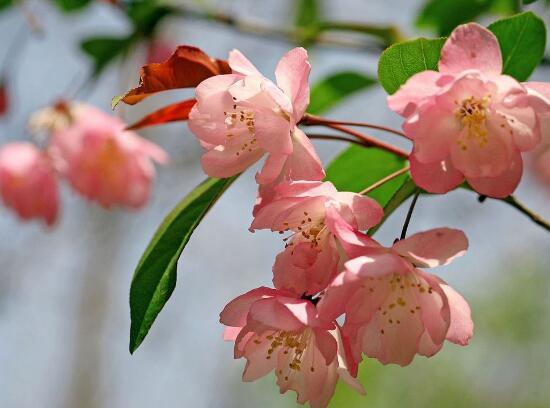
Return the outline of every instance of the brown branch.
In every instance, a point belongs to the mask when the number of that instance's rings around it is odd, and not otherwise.
[[[313,115],[309,114],[305,114],[300,123],[307,126],[328,125],[341,125],[363,127],[379,130],[395,134],[403,137],[407,137],[404,133],[398,130],[387,127],[380,125],[372,124],[367,122],[363,122],[347,121],[334,120]]]

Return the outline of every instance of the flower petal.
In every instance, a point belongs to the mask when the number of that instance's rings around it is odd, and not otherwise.
[[[387,100],[389,108],[400,115],[406,117],[412,114],[422,105],[428,102],[440,89],[438,82],[442,77],[441,73],[434,71],[427,70],[414,75],[407,80],[399,89],[396,93],[387,97]]]
[[[325,172],[317,153],[311,142],[302,130],[296,127],[293,133],[293,152],[289,157],[288,164],[287,166],[290,179],[295,180],[321,181],[325,176]]]
[[[242,75],[251,76],[263,76],[251,62],[246,58],[242,52],[234,48],[229,54],[228,63],[233,72],[233,73]]]
[[[446,265],[453,261],[456,257],[462,256],[466,251],[468,247],[468,241],[464,233],[459,230],[447,228],[437,228],[424,232],[420,232],[398,241],[393,245],[393,249],[403,256],[411,261],[416,267],[425,267],[429,268],[439,266]]]
[[[417,160],[413,151],[410,157],[410,170],[412,178],[418,186],[431,193],[443,194],[452,190],[463,182],[464,178],[463,174],[456,169],[449,159],[431,163],[422,163]]]
[[[263,298],[272,297],[278,292],[274,289],[265,287],[259,287],[237,297],[227,304],[220,314],[220,322],[226,326],[239,327],[245,327],[247,316],[250,308],[253,303]]]
[[[441,287],[447,296],[450,310],[451,323],[446,338],[453,343],[461,345],[467,345],[470,339],[473,335],[474,324],[472,320],[470,307],[464,298],[448,285],[443,284]]]
[[[456,74],[469,69],[476,69],[491,75],[499,75],[502,71],[502,57],[499,44],[497,38],[487,29],[476,23],[468,23],[457,27],[452,33],[445,43],[441,51],[441,58],[439,62],[439,69],[440,73]]]
[[[483,195],[496,198],[504,198],[513,193],[521,180],[523,169],[523,163],[521,155],[517,151],[510,163],[510,167],[499,175],[495,177],[467,178],[467,181],[474,190]]]
[[[308,82],[311,66],[308,60],[308,56],[307,51],[303,48],[299,47],[291,50],[282,57],[277,66],[275,73],[277,84],[287,95],[292,102],[295,122],[298,122],[302,117],[309,103],[310,93],[309,82]]]

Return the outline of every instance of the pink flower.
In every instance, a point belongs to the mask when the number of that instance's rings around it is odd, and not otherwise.
[[[339,240],[350,258],[344,265],[344,270],[329,286],[318,305],[320,316],[326,319],[334,319],[342,313],[346,314],[343,332],[350,340],[353,358],[358,361],[362,352],[377,359],[384,364],[393,363],[404,366],[410,363],[416,354],[431,356],[440,350],[445,339],[460,345],[466,345],[474,332],[468,303],[441,279],[417,268],[445,265],[467,250],[467,239],[461,231],[445,228],[440,228],[415,234],[405,239],[397,241],[391,248],[385,248],[369,237],[353,230],[344,222],[339,221],[330,226],[335,230]]]
[[[383,215],[383,210],[377,202],[365,196],[348,192],[338,192],[331,182],[300,181],[283,183],[274,188],[275,196],[272,201],[258,211],[250,227],[251,231],[268,228],[281,233],[292,232],[291,236],[284,239],[287,243],[285,250],[278,255],[273,268],[274,276],[273,282],[276,288],[292,291],[297,294],[314,294],[325,288],[338,272],[338,264],[340,257],[334,236],[326,226],[328,218],[332,212],[327,212],[331,207],[335,213],[354,228],[365,230],[379,223]]]
[[[542,141],[532,153],[530,159],[531,169],[539,181],[544,185],[550,189],[550,113],[548,110],[544,111],[545,106],[550,106],[550,84],[538,82],[529,82],[525,84],[531,96],[535,96],[535,102],[541,102],[541,112],[539,115],[541,125]]]
[[[57,169],[70,183],[73,188],[88,199],[95,201],[106,208],[116,205],[134,208],[139,208],[147,202],[155,172],[153,162],[166,163],[169,157],[162,149],[140,137],[136,133],[124,130],[125,125],[120,119],[110,116],[92,106],[79,105],[68,111],[70,119],[67,125],[54,130],[50,143],[49,150]]]
[[[335,390],[336,384],[339,378],[364,395],[363,386],[354,378],[357,374],[357,363],[352,361],[349,368],[346,353],[350,351],[347,342],[340,334],[340,330],[335,322],[329,323],[321,321],[317,318],[314,304],[311,300],[298,298],[288,293],[264,287],[260,287],[238,297],[229,303],[220,314],[220,322],[227,326],[224,336],[226,340],[235,340],[235,358],[245,358],[247,362],[243,375],[243,381],[253,381],[274,370],[281,394],[291,389],[297,392],[297,403],[303,404],[309,402],[311,407],[326,407]]]
[[[412,76],[398,92],[387,98],[390,108],[406,118],[403,128],[407,137],[413,140],[414,146],[410,158],[412,176],[416,184],[430,192],[444,193],[456,187],[466,179],[472,188],[481,194],[499,198],[508,196],[515,190],[521,178],[523,167],[521,153],[535,148],[540,141],[540,133],[537,113],[541,104],[526,87],[511,77],[502,74],[502,57],[497,39],[490,31],[475,23],[458,26],[443,46],[439,63],[439,72],[425,71]]]
[[[0,192],[5,205],[15,210],[19,217],[23,219],[40,218],[49,226],[53,225],[57,218],[59,208],[58,197],[58,186],[56,176],[46,156],[32,144],[27,142],[15,142],[4,146],[0,150]]]
[[[202,158],[202,165],[208,176],[226,178],[242,172],[266,155],[266,161],[256,177],[258,184],[265,186],[284,179],[301,180],[320,180],[324,178],[324,171],[313,146],[304,133],[296,126],[302,117],[309,102],[309,87],[308,80],[310,68],[306,51],[302,48],[295,48],[281,58],[275,72],[277,85],[264,77],[240,51],[234,50],[230,53],[228,61],[234,73],[227,75],[219,75],[206,79],[196,89],[197,103],[189,115],[189,127],[207,151]],[[263,195],[271,193],[265,190]]]

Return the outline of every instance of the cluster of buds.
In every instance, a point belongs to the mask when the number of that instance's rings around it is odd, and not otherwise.
[[[11,208],[23,219],[40,218],[50,227],[57,221],[59,210],[59,194],[58,179],[64,179],[80,195],[105,207],[120,206],[136,209],[141,207],[147,202],[155,172],[153,162],[166,163],[169,157],[161,148],[130,131],[125,130],[126,126],[123,121],[89,105],[61,101],[50,107],[45,108],[33,114],[29,121],[29,129],[33,134],[45,133],[49,139],[44,150],[29,142],[16,142],[5,145],[0,150],[0,192],[5,205]]]
[[[221,313],[220,320],[226,327],[224,338],[235,342],[235,357],[248,360],[242,379],[250,382],[274,370],[281,393],[294,389],[299,403],[308,403],[313,407],[327,407],[339,378],[363,394],[363,386],[356,380],[358,363],[366,356],[387,364],[408,365],[416,355],[434,356],[447,341],[466,346],[474,333],[469,304],[442,279],[422,269],[445,265],[466,252],[469,242],[461,230],[438,228],[397,239],[390,248],[382,245],[365,233],[381,221],[385,212],[377,202],[361,194],[340,191],[324,179],[324,169],[307,135],[298,127],[309,102],[309,64],[306,50],[297,47],[281,58],[275,72],[276,84],[262,75],[238,50],[231,51],[228,61],[232,73],[209,77],[196,87],[196,102],[189,115],[189,127],[206,150],[201,162],[206,173],[214,177],[229,177],[240,173],[265,156],[265,162],[256,176],[259,189],[250,230],[269,229],[284,236],[284,247],[273,264],[273,288],[259,287],[232,300]],[[415,144],[409,157],[411,175],[416,184],[431,193],[446,193],[465,181],[480,194],[497,198],[509,196],[518,185],[522,172],[522,153],[534,149],[541,140],[540,120],[549,110],[547,86],[531,83],[520,83],[502,73],[502,59],[498,41],[490,31],[474,23],[457,27],[442,48],[439,71],[425,71],[410,78],[388,101],[390,108],[405,118],[404,133]]]

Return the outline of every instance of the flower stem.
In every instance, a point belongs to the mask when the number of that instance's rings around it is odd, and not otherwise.
[[[518,210],[525,215],[535,223],[540,226],[544,228],[545,230],[550,231],[550,221],[547,220],[527,207],[513,196],[510,196],[506,198],[500,200],[510,205]]]
[[[342,141],[351,143],[356,144],[360,146],[367,147],[372,147],[373,145],[364,141],[343,136],[338,135],[320,134],[309,134],[308,132],[307,136],[311,139],[323,140],[327,140]]]
[[[383,131],[404,137],[407,137],[404,133],[398,130],[390,128],[385,126],[373,124],[367,122],[363,122],[347,121],[334,120],[313,115],[309,114],[305,114],[300,123],[307,126],[324,125],[344,125],[351,126],[364,127]]]
[[[410,206],[407,214],[406,217],[400,237],[401,240],[406,238],[407,231],[414,209],[417,201],[420,194],[420,189],[417,189]]]
[[[409,171],[410,167],[411,166],[407,166],[393,173],[392,173],[376,182],[370,186],[359,192],[358,194],[363,194],[361,195],[367,194],[377,188],[384,184],[405,173]]]
[[[392,145],[371,137],[364,134],[343,126],[334,124],[323,124],[323,126],[345,133],[365,142],[365,146],[376,147],[385,150],[403,158],[408,159],[409,155],[408,153]]]

